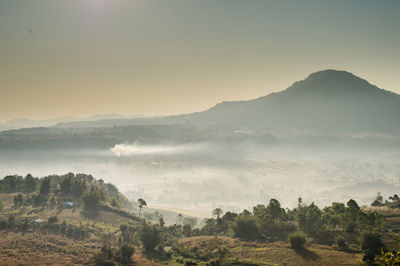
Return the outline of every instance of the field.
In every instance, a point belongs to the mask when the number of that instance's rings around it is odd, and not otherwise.
[[[305,246],[305,248],[296,250],[292,249],[289,244],[284,242],[262,243],[241,241],[233,238],[225,237],[202,236],[198,237],[183,238],[180,242],[186,249],[197,250],[201,254],[216,254],[218,249],[226,249],[226,254],[222,260],[229,265],[354,265],[362,263],[362,254],[347,253],[335,250],[331,247],[323,245],[311,244]],[[198,265],[207,265],[201,263]]]

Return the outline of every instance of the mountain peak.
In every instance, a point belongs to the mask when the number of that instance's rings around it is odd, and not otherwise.
[[[289,92],[308,92],[318,94],[323,92],[331,94],[342,93],[356,93],[370,91],[379,91],[380,89],[363,79],[358,77],[350,72],[339,70],[327,69],[310,74],[306,79],[296,82],[286,90]]]
[[[357,78],[355,75],[347,71],[341,70],[329,69],[325,69],[327,70],[323,70],[312,73],[307,77],[307,79],[312,78],[336,78],[340,77]]]

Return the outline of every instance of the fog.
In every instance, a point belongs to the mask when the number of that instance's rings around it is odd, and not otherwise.
[[[187,154],[201,152],[205,151],[207,148],[205,145],[199,144],[173,145],[175,146],[151,145],[129,144],[117,144],[110,150],[117,156],[126,156],[149,155],[157,155],[166,154],[170,155],[175,154]]]
[[[393,149],[359,149],[352,147],[334,148],[328,145],[314,147],[310,146],[260,145],[250,144],[245,141],[230,142],[226,141],[177,144],[167,143],[152,145],[120,143],[109,149],[64,150],[18,151],[0,152],[0,173],[2,177],[10,174],[42,176],[53,174],[63,174],[68,172],[92,174],[96,178],[105,180],[114,184],[131,199],[145,198],[149,205],[180,209],[194,210],[200,213],[209,213],[214,207],[220,207],[224,210],[239,211],[259,203],[264,203],[275,197],[286,207],[294,207],[297,203],[297,198],[302,197],[304,202],[309,203],[313,201],[322,207],[334,201],[344,202],[353,197],[361,204],[370,204],[378,191],[384,196],[400,192],[400,153]]]

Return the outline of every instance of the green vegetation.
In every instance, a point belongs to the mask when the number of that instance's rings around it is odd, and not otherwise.
[[[138,200],[136,209],[114,186],[95,179],[89,175],[70,173],[62,176],[49,176],[44,178],[9,176],[0,181],[1,198],[0,233],[4,246],[18,247],[6,236],[23,233],[17,238],[24,242],[34,234],[41,234],[45,237],[40,241],[63,241],[68,243],[68,254],[79,254],[77,247],[89,253],[86,260],[79,256],[65,255],[64,249],[54,248],[54,257],[65,256],[72,260],[77,264],[120,265],[161,263],[195,265],[250,265],[271,264],[282,261],[289,263],[300,261],[304,264],[336,264],[361,261],[371,264],[376,262],[377,258],[388,261],[396,259],[397,250],[387,251],[387,247],[394,248],[389,237],[394,235],[400,224],[400,213],[396,214],[395,203],[398,197],[393,196],[389,202],[373,208],[360,207],[352,198],[346,204],[335,202],[321,210],[315,203],[305,204],[299,197],[297,207],[292,209],[284,209],[276,199],[270,199],[267,204],[258,204],[249,211],[244,209],[241,213],[225,212],[219,207],[210,212],[214,216],[199,223],[196,218],[178,214],[174,225],[166,226],[163,216],[157,211],[151,214],[145,212],[142,219],[129,212],[141,214],[141,209],[148,204],[143,198]],[[24,263],[10,260],[9,263]]]
[[[295,249],[304,248],[304,246],[306,242],[306,236],[302,233],[298,232],[298,233],[291,234],[289,237],[289,241],[292,248]]]
[[[141,198],[139,200],[138,198],[137,204],[139,208],[139,216],[140,218],[142,208],[143,206],[147,206],[147,204],[145,200]]]
[[[144,249],[148,252],[152,252],[155,248],[161,241],[160,235],[161,233],[157,226],[153,225],[144,225],[139,233],[141,241],[142,241]]]

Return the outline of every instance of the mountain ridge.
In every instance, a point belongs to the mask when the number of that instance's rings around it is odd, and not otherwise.
[[[204,111],[187,114],[150,118],[111,120],[101,120],[94,122],[60,123],[56,127],[106,127],[110,126],[167,124],[220,125],[230,125],[230,127],[245,128],[258,131],[288,131],[359,132],[400,134],[400,120],[396,115],[400,110],[400,95],[381,89],[365,80],[347,71],[329,69],[312,73],[303,80],[297,81],[283,91],[276,92],[247,101],[227,101],[219,103]]]
[[[108,114],[97,114],[85,117],[80,118],[76,118],[71,116],[67,116],[50,119],[42,119],[38,120],[32,119],[20,118],[12,119],[0,124],[0,130],[10,130],[22,128],[45,127],[55,126],[58,123],[71,123],[81,121],[89,121],[91,122],[99,120],[114,119],[137,118],[142,116],[125,116],[115,113]]]

